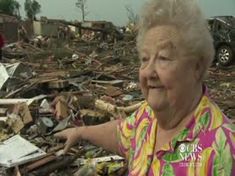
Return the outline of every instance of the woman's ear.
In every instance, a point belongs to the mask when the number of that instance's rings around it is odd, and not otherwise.
[[[194,66],[195,66],[195,78],[198,82],[199,81],[201,80],[203,76],[203,71],[202,73],[203,65],[202,67],[203,62],[203,58],[202,57],[199,59],[197,59]]]

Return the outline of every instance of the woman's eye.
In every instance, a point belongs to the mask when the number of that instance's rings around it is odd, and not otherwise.
[[[157,58],[161,61],[170,61],[171,59],[167,57],[161,56],[160,56]]]
[[[149,59],[146,57],[142,57],[141,60],[142,64],[144,62],[147,62]]]

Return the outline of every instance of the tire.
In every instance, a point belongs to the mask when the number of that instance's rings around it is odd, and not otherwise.
[[[226,66],[230,64],[232,62],[233,58],[233,54],[232,50],[229,46],[223,45],[219,47],[216,53],[216,58],[219,63],[220,64],[224,66]]]

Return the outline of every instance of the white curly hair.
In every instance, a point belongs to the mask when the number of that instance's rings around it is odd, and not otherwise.
[[[139,19],[138,28],[137,45],[137,49],[139,50],[143,41],[146,32],[150,29],[154,27],[165,25],[171,25],[176,27],[182,37],[182,41],[181,42],[185,44],[185,50],[194,57],[199,59],[201,63],[201,78],[203,79],[214,57],[215,52],[213,45],[213,40],[209,31],[207,22],[199,7],[197,0],[148,0],[143,7],[142,12]]]

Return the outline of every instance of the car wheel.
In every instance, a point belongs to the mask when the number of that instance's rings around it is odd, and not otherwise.
[[[216,57],[219,63],[224,66],[228,65],[232,62],[233,56],[233,54],[231,48],[227,46],[223,45],[224,46],[220,46],[217,51],[216,53]]]

